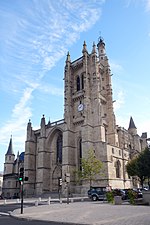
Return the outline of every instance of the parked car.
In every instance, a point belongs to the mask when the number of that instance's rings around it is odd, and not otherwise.
[[[143,192],[142,194],[141,190],[137,189],[133,189],[133,190],[136,194],[136,198],[143,198]]]
[[[0,200],[4,199],[2,195],[0,195]]]
[[[101,200],[107,199],[106,198],[106,187],[91,187],[88,191],[88,197],[94,201]]]
[[[125,193],[125,197],[124,198],[125,200],[129,199],[128,193],[129,191],[133,191],[135,193],[135,197],[138,199],[139,198],[143,198],[143,195],[140,189],[123,189]]]
[[[121,196],[123,201],[124,200],[126,199],[126,194],[125,190],[121,189],[113,189],[113,192],[114,196]]]
[[[150,189],[148,187],[144,187],[142,188],[138,188],[138,190],[143,191],[148,191]]]

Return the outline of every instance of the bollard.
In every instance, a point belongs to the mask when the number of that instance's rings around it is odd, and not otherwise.
[[[62,204],[62,199],[60,197],[60,204]]]
[[[6,203],[6,198],[4,201],[4,206]]]
[[[39,197],[39,202],[41,202],[41,197]]]
[[[35,206],[38,206],[38,201],[36,199],[35,203]]]
[[[16,202],[19,203],[19,199],[16,199]]]
[[[51,197],[49,197],[47,202],[49,206],[51,203]]]

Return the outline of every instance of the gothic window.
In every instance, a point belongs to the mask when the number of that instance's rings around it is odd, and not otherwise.
[[[83,73],[81,77],[82,83],[82,89],[84,89],[84,77]]]
[[[82,160],[82,139],[80,139],[79,142],[79,166],[80,172],[82,169],[82,162],[81,164]]]
[[[62,136],[60,133],[59,136],[58,135],[56,146],[57,144],[57,163],[62,163]]]
[[[77,76],[77,91],[81,90],[80,89],[80,78],[81,77]]]
[[[121,157],[121,150],[119,150],[119,154]]]
[[[121,173],[120,168],[121,170],[121,164],[119,160],[117,160],[116,163],[115,167],[116,165],[116,178],[121,178]]]

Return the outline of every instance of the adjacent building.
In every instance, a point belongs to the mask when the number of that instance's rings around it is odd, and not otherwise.
[[[24,168],[24,153],[23,151],[20,155],[18,151],[17,157],[15,160],[15,155],[13,149],[12,141],[12,137],[11,136],[10,140],[7,152],[6,152],[5,156],[4,171],[3,178],[2,195],[5,198],[19,198],[20,196],[20,184],[18,179],[19,175],[19,172],[20,168]]]

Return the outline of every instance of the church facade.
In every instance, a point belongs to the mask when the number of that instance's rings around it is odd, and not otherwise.
[[[103,162],[103,174],[98,176],[92,185],[101,186],[110,186],[113,188],[129,188],[134,185],[132,181],[128,176],[125,167],[128,161],[136,154],[142,151],[147,145],[147,133],[143,133],[141,137],[137,134],[137,129],[132,118],[130,117],[129,128],[125,129],[116,125],[113,103],[111,76],[111,72],[109,63],[105,48],[104,39],[100,38],[97,45],[93,44],[92,52],[90,54],[84,41],[82,52],[82,56],[74,61],[72,61],[68,52],[64,72],[64,119],[51,123],[50,120],[47,124],[44,115],[41,119],[40,129],[34,131],[30,120],[27,126],[27,137],[25,147],[24,165],[25,169],[25,175],[29,178],[24,187],[27,196],[35,194],[40,195],[44,193],[58,191],[58,180],[62,178],[62,188],[65,192],[65,174],[69,172],[70,178],[70,191],[73,193],[77,192],[77,185],[74,171],[81,169],[81,158],[86,158],[89,150],[93,149],[95,156]],[[81,184],[81,192],[86,186],[90,187],[84,180]]]

